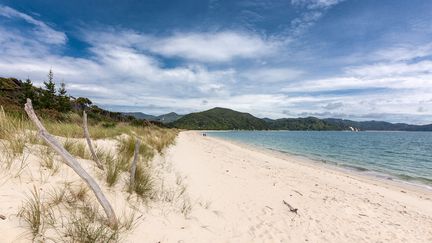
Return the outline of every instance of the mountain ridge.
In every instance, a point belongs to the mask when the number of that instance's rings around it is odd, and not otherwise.
[[[209,110],[198,112],[188,114],[177,120],[169,124],[174,127],[186,129],[203,130],[234,130],[238,129],[247,130],[267,130],[267,125],[265,121],[259,118],[255,117],[248,113],[244,113],[225,108],[216,107]]]
[[[241,112],[226,108],[216,107],[205,111],[190,113],[175,121],[167,124],[173,127],[185,129],[202,130],[291,130],[308,130],[331,131],[353,130],[366,131],[376,130],[377,131],[432,131],[432,124],[422,125],[415,125],[403,123],[393,123],[382,121],[356,121],[334,118],[326,118],[322,119],[314,117],[296,118],[282,118],[278,119],[262,118],[258,118],[248,113]]]
[[[170,123],[175,121],[181,118],[183,115],[178,114],[175,112],[171,112],[157,116],[148,114],[141,112],[123,112],[121,113],[128,116],[132,116],[138,119],[143,119],[151,121],[155,121],[165,123]]]

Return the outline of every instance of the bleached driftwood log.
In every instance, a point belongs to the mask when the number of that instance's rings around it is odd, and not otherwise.
[[[74,157],[46,130],[36,115],[33,109],[31,100],[27,98],[27,102],[25,105],[25,110],[29,117],[31,119],[38,129],[38,133],[46,143],[50,146],[64,159],[64,163],[73,169],[86,183],[94,193],[97,199],[103,208],[107,216],[108,224],[113,228],[117,227],[118,223],[117,218],[111,205],[94,179],[85,171]]]
[[[130,173],[130,188],[132,189],[133,185],[134,187],[135,179],[136,169],[139,152],[140,145],[140,141],[141,140],[137,139],[135,145],[134,155],[133,160],[131,164]]]
[[[90,151],[93,159],[96,163],[98,168],[102,170],[104,170],[103,164],[101,163],[94,150],[92,144],[90,137],[90,136],[87,123],[87,115],[84,109],[83,114],[83,124],[84,134]]]

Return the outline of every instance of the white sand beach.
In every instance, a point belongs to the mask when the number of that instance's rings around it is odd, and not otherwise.
[[[157,229],[153,228],[143,229],[142,237],[150,235],[157,230],[163,235],[160,242],[432,242],[432,192],[413,188],[403,187],[369,178],[346,173],[303,161],[296,157],[278,155],[253,149],[210,137],[203,137],[197,132],[181,132],[175,146],[170,149],[167,159],[172,161],[174,169],[183,175],[192,199],[201,202],[208,202],[208,210],[193,210],[189,219],[175,229],[169,224]],[[289,211],[283,200],[299,210],[297,214]]]
[[[128,177],[124,175],[116,186],[108,188],[92,161],[79,159],[80,163],[97,179],[119,217],[124,218],[134,211],[135,220],[133,231],[121,236],[121,242],[394,242],[432,242],[432,192],[420,189],[328,168],[301,158],[236,144],[216,138],[201,136],[199,132],[187,131],[180,133],[174,146],[170,147],[162,156],[157,156],[152,160],[153,181],[155,188],[154,199],[146,203],[139,203],[124,190]],[[25,165],[15,164],[15,168],[3,172],[0,187],[0,213],[6,218],[0,221],[1,242],[31,242],[32,238],[25,223],[17,214],[34,187],[45,198],[49,198],[52,189],[68,182],[79,185],[80,180],[69,167],[61,164],[58,172],[54,173],[40,166],[41,161],[31,152],[41,145],[30,145],[24,151]],[[108,150],[116,145],[114,140],[105,139],[95,141],[99,148],[104,147]],[[50,228],[39,239],[50,243]],[[297,209],[297,213],[291,211],[284,202]],[[90,192],[86,197],[93,198]]]

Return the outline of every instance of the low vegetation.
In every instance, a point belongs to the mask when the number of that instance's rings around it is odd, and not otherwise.
[[[144,199],[146,199],[150,198],[153,189],[152,185],[152,181],[150,173],[148,167],[140,163],[137,167],[135,175],[135,181],[133,185],[129,185],[130,191],[134,192],[139,196]]]
[[[44,230],[45,223],[44,220],[44,209],[40,195],[40,194],[35,187],[30,196],[26,199],[25,203],[20,211],[18,215],[27,223],[29,227],[34,239],[39,235],[41,235]]]
[[[44,193],[35,187],[24,202],[18,215],[27,226],[34,241],[43,241],[47,239],[54,241],[81,242],[120,242],[122,235],[131,230],[135,222],[135,217],[133,212],[123,215],[117,228],[112,228],[107,224],[105,216],[100,210],[99,205],[94,203],[96,201],[93,194],[88,193],[88,187],[81,185],[77,186],[66,182],[63,187],[53,189]],[[139,152],[139,156],[134,185],[124,184],[126,191],[145,201],[149,200],[154,192],[151,160],[158,152],[163,153],[166,147],[174,143],[177,130],[154,127],[138,127],[124,125],[125,132],[109,139],[118,144],[114,151],[106,151],[98,148],[98,155],[105,165],[106,170],[100,171],[104,176],[107,186],[114,186],[120,179],[129,175],[130,164],[134,153],[136,139],[140,139],[142,143]],[[34,155],[39,157],[41,167],[46,168],[54,175],[60,169],[58,159],[50,148],[39,142],[32,144],[28,136],[35,133],[34,129],[25,118],[20,118],[19,129],[15,127],[10,128],[10,134],[3,130],[1,140],[6,148],[10,149],[10,141],[14,138],[11,134],[22,134],[29,147],[36,146],[37,151]],[[83,139],[69,138],[61,138],[65,149],[78,158],[90,160],[89,152]],[[12,126],[16,119],[12,116],[6,115],[4,111],[1,116],[1,125],[5,128]],[[50,122],[51,127],[64,126],[64,123]],[[96,127],[90,125],[90,130]],[[95,129],[105,129],[100,126]]]
[[[105,221],[105,216],[100,211],[98,205],[93,203],[95,201],[88,192],[87,187],[83,185],[73,185],[70,183],[65,183],[62,187],[50,191],[43,196],[35,187],[23,205],[18,215],[22,218],[28,226],[34,242],[39,242],[48,239],[54,242],[81,242],[85,243],[98,242],[119,242],[121,239],[121,234],[131,230],[133,228],[136,218],[133,212],[123,215],[118,226],[114,229],[109,227]]]
[[[51,178],[59,178],[59,170],[63,176],[68,166],[62,166],[61,158],[39,138],[36,129],[24,113],[22,107],[25,98],[32,98],[36,110],[48,132],[56,136],[66,150],[77,159],[92,160],[88,147],[84,139],[81,114],[83,109],[87,110],[89,121],[88,128],[98,157],[104,165],[105,170],[100,170],[94,166],[89,167],[101,186],[112,187],[130,203],[139,203],[160,200],[165,201],[164,197],[171,197],[171,202],[178,201],[178,211],[187,216],[192,206],[183,189],[179,192],[165,192],[164,184],[153,166],[152,161],[156,155],[164,155],[166,148],[174,143],[178,130],[163,127],[156,123],[150,123],[103,110],[91,104],[90,100],[83,98],[73,99],[68,96],[64,84],[57,91],[55,87],[51,71],[44,88],[35,88],[28,79],[25,83],[15,79],[0,79],[0,156],[0,162],[5,171],[16,170],[11,178],[19,177],[24,170],[31,180],[38,181],[28,195],[17,214],[35,242],[49,241],[84,242],[120,242],[122,237],[135,226],[136,219],[134,209],[140,206],[126,206],[117,228],[109,225],[96,199],[86,186],[77,183],[81,180],[65,181],[63,185],[49,183]],[[133,186],[129,184],[130,168],[137,139],[141,141]],[[55,185],[49,191],[44,185]],[[32,160],[26,161],[30,155]],[[41,171],[33,171],[39,167]],[[110,144],[107,148],[104,143]],[[38,163],[36,168],[34,163]]]
[[[105,128],[116,128],[118,123],[126,123],[132,125],[151,125],[164,126],[161,122],[138,119],[130,115],[125,115],[119,112],[113,112],[105,110],[93,104],[90,99],[83,97],[74,98],[68,95],[65,83],[59,83],[55,81],[54,73],[51,69],[48,73],[47,80],[44,84],[44,87],[35,87],[30,79],[23,81],[13,78],[6,78],[0,77],[0,106],[3,106],[8,112],[18,116],[25,116],[23,108],[27,98],[31,99],[34,107],[39,117],[46,121],[60,121],[64,124],[45,125],[55,134],[67,137],[82,137],[81,133],[77,132],[76,128],[81,126],[81,116],[84,109],[88,111],[89,117],[92,124]],[[118,129],[112,133],[108,130],[94,130],[94,138],[113,137],[123,132]],[[124,126],[119,126],[120,130]]]
[[[40,152],[41,166],[42,166],[50,170],[51,170],[51,174],[53,175],[57,173],[60,167],[60,165],[54,159],[54,155],[55,157],[54,151],[51,150],[51,148],[45,146],[40,148]]]

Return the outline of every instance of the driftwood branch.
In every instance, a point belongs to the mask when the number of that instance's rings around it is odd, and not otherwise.
[[[290,212],[292,212],[296,214],[297,214],[298,209],[293,207],[288,203],[284,200],[283,199],[283,203],[289,208]]]
[[[97,199],[103,208],[107,216],[110,227],[118,227],[117,218],[111,205],[94,179],[85,171],[74,157],[47,131],[36,115],[33,109],[31,100],[27,98],[27,102],[25,105],[25,110],[29,117],[37,127],[39,135],[43,138],[45,142],[49,145],[64,159],[64,163],[73,169],[86,183],[94,193]]]
[[[96,163],[98,168],[102,170],[104,170],[104,168],[93,148],[88,128],[87,121],[87,114],[84,109],[83,114],[83,124],[84,134],[90,151],[93,159]]]
[[[136,141],[135,147],[133,160],[131,164],[130,173],[130,187],[132,188],[135,182],[135,179],[136,169],[138,157],[140,145],[140,141],[138,138]]]

